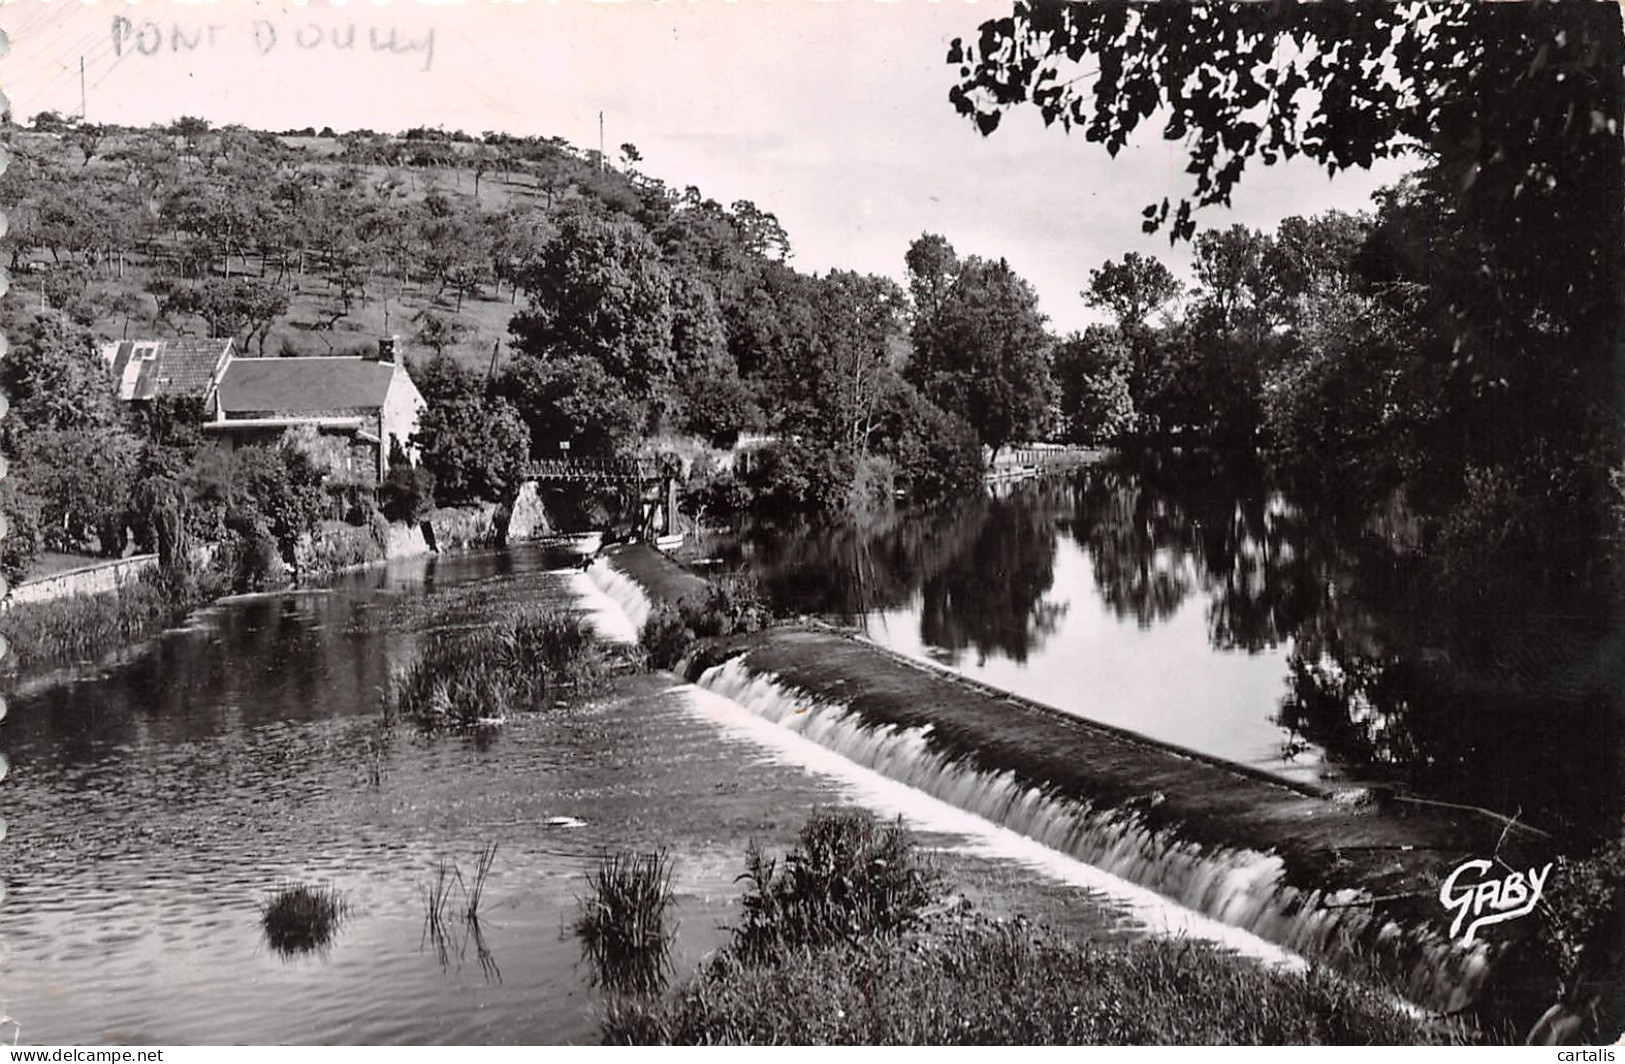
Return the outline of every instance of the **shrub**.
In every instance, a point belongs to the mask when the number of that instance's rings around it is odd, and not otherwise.
[[[348,911],[348,905],[342,894],[334,888],[294,884],[276,891],[262,906],[262,926],[268,942],[278,952],[285,956],[327,947]]]
[[[0,511],[5,523],[5,536],[0,541],[0,573],[10,585],[20,582],[38,557],[44,546],[44,535],[41,527],[42,501],[17,487],[12,479],[0,480]]]
[[[378,507],[388,521],[412,523],[420,520],[434,509],[435,477],[427,470],[414,467],[408,464],[392,465],[385,480],[377,489]]]
[[[939,880],[936,871],[922,856],[900,820],[881,826],[870,813],[818,811],[800,831],[795,846],[781,864],[765,857],[753,843],[747,852],[743,924],[735,931],[732,948],[746,961],[770,961],[793,949],[891,935],[913,924],[932,900]]]
[[[753,495],[758,513],[787,516],[824,512],[837,513],[844,509],[855,473],[853,455],[846,449],[815,441],[795,439],[760,451],[744,482]]]
[[[695,640],[695,633],[688,626],[680,609],[669,603],[660,603],[652,609],[640,632],[639,641],[650,667],[659,670],[675,669]]]
[[[754,503],[754,494],[731,468],[714,469],[696,468],[685,482],[682,491],[681,508],[684,513],[697,515],[704,518],[727,518],[749,511]]]
[[[224,572],[228,573],[231,589],[237,593],[251,593],[275,589],[287,583],[289,574],[275,540],[262,524],[233,521],[234,527],[220,547],[218,558]]]
[[[888,407],[885,418],[886,448],[895,465],[897,477],[912,502],[931,503],[951,498],[969,496],[980,490],[983,470],[981,449],[973,428],[961,418],[940,409],[905,382],[899,382],[887,401]]]
[[[674,903],[671,858],[663,851],[635,855],[621,854],[602,856],[596,873],[589,873],[590,897],[578,899],[579,909],[574,932],[582,944],[583,957],[591,962],[595,980],[604,987],[621,992],[651,994],[662,989],[671,967],[670,953],[675,931],[668,918]]]
[[[640,643],[652,668],[669,670],[676,667],[696,640],[759,630],[772,622],[772,612],[763,599],[754,575],[734,573],[713,578],[703,602],[685,598],[676,604],[661,603],[652,610],[640,633]]]
[[[698,604],[685,600],[680,604],[686,621],[698,637],[705,638],[757,631],[772,622],[772,611],[763,597],[756,577],[749,573],[725,573],[711,579],[705,600]]]
[[[302,577],[337,572],[384,559],[384,550],[371,529],[336,522],[321,528],[311,536],[309,549],[300,551],[297,560]]]

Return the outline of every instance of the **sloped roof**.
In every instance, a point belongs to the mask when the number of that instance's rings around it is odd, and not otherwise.
[[[162,397],[206,397],[222,361],[230,351],[233,341],[229,339],[182,339],[123,341],[106,345],[102,350],[103,357],[120,383],[119,396],[126,400],[147,400]]]
[[[396,369],[396,364],[355,357],[239,358],[229,362],[219,382],[218,403],[223,413],[273,412],[281,414],[383,407]]]

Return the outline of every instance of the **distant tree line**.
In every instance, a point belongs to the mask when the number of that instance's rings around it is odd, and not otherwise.
[[[1145,123],[1190,149],[1191,199],[1147,205],[1143,228],[1195,241],[1197,287],[1184,305],[1156,266],[1133,257],[1097,268],[1084,295],[1117,321],[1064,342],[1054,356],[1064,411],[1073,434],[1197,439],[1265,449],[1302,481],[1324,484],[1356,512],[1401,489],[1423,518],[1438,585],[1494,609],[1524,609],[1529,579],[1604,603],[1625,588],[1625,385],[1619,355],[1624,237],[1625,32],[1607,4],[1255,4],[1217,15],[1202,6],[1017,3],[1013,14],[952,43],[946,60],[959,72],[949,102],[989,134],[1009,109],[1026,106],[1116,155]],[[1291,219],[1270,235],[1239,227],[1198,233],[1198,208],[1226,204],[1249,164],[1301,157],[1332,173],[1402,154],[1418,159],[1416,174],[1380,195],[1373,215]]]

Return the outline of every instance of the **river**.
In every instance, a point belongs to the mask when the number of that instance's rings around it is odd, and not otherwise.
[[[851,764],[717,697],[661,675],[626,677],[578,706],[516,718],[483,739],[425,736],[382,728],[381,698],[393,669],[407,661],[429,631],[486,622],[530,601],[613,614],[613,604],[558,556],[538,547],[396,562],[320,588],[225,601],[194,616],[188,625],[111,661],[12,685],[5,724],[6,899],[0,910],[1,1000],[23,1043],[546,1043],[595,1041],[597,996],[568,929],[600,853],[665,847],[674,859],[680,923],[676,969],[684,973],[727,936],[748,841],[782,850],[815,806],[854,804],[908,818],[965,893],[987,907],[1020,910],[1078,935],[1172,931],[1224,941],[1261,957],[1291,963],[1280,951]],[[332,944],[312,954],[284,957],[265,943],[259,909],[273,888],[296,881],[334,886],[351,907]],[[469,874],[482,846],[498,846],[478,940],[464,930],[441,942],[424,935],[422,888],[447,859]]]
[[[810,614],[852,626],[886,647],[948,666],[982,681],[1056,708],[1299,780],[1342,785],[1378,785],[1430,800],[1473,804],[1582,839],[1605,835],[1622,811],[1621,641],[1618,623],[1548,606],[1509,617],[1432,599],[1423,591],[1429,560],[1401,515],[1381,521],[1318,511],[1255,468],[1227,467],[1197,456],[1165,456],[1028,481],[944,512],[897,515],[872,527],[744,528],[704,539],[693,553],[704,565],[754,573],[767,597],[783,612]]]
[[[487,622],[531,601],[587,610],[623,638],[629,625],[612,600],[557,552],[531,547],[391,563],[321,588],[225,601],[115,660],[12,683],[4,726],[6,849],[0,1001],[25,1043],[546,1043],[595,1041],[597,996],[568,929],[600,853],[665,847],[675,860],[680,926],[676,971],[687,971],[727,936],[747,843],[783,849],[815,806],[854,804],[909,819],[964,891],[988,908],[1022,911],[1079,936],[1177,930],[1291,965],[1281,951],[864,768],[718,695],[662,675],[627,676],[578,706],[514,719],[484,738],[431,737],[383,728],[382,692],[431,631]],[[746,529],[698,543],[695,555],[715,566],[753,571],[778,607],[861,628],[877,641],[1060,709],[1306,781],[1384,785],[1433,800],[1477,804],[1563,831],[1591,831],[1619,814],[1617,690],[1572,621],[1452,616],[1414,594],[1416,560],[1368,525],[1348,531],[1258,477],[1178,463],[1149,467],[1106,466],[1031,482],[941,513],[902,515],[874,528]],[[295,881],[335,886],[351,906],[333,944],[313,954],[285,958],[265,944],[258,909],[276,886]],[[444,860],[469,873],[482,846],[498,846],[479,937],[426,938],[421,890]]]

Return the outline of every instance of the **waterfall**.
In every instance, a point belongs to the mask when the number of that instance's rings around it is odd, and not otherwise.
[[[585,571],[573,568],[556,570],[557,575],[564,577],[582,609],[600,637],[613,642],[632,644],[638,641],[640,631],[651,609],[650,602],[638,584],[616,570],[605,559],[598,559]]]
[[[727,697],[696,685],[684,684],[673,688],[671,693],[686,700],[693,711],[714,724],[796,766],[840,781],[858,803],[884,817],[902,816],[919,829],[959,836],[964,852],[1010,861],[1088,892],[1106,897],[1114,908],[1152,934],[1208,941],[1286,971],[1304,971],[1306,960],[1252,934],[1174,904],[1154,892],[1047,847],[1035,841],[858,764],[752,712]]]
[[[1405,928],[1374,916],[1361,890],[1301,889],[1286,882],[1280,856],[1251,849],[1202,845],[1170,829],[1154,830],[1133,810],[1095,808],[1089,801],[1020,779],[1015,772],[988,772],[947,756],[931,744],[931,728],[870,724],[853,707],[782,685],[770,672],[755,673],[737,656],[701,672],[696,684],[857,764],[1129,882],[1149,889],[1178,904],[1306,957],[1349,960],[1366,953],[1379,955],[1406,976],[1399,989],[1413,1000],[1453,1010],[1469,1002],[1487,970],[1487,954],[1481,945],[1460,949],[1427,928]]]
[[[613,567],[607,559],[599,558],[592,563],[587,572],[591,579],[621,610],[630,624],[636,641],[636,633],[640,632],[652,609],[651,601],[638,583]]]

